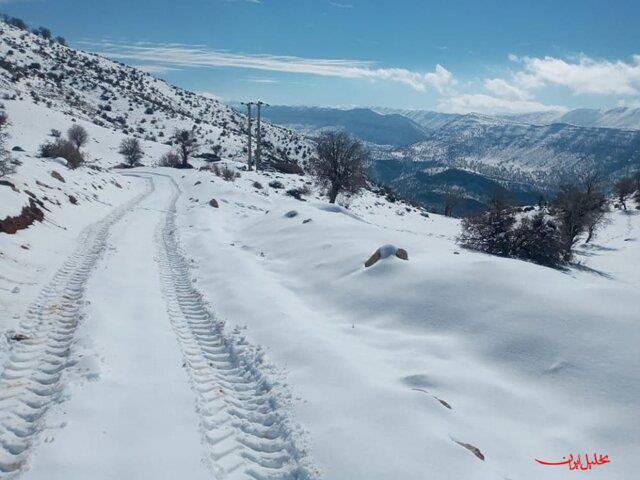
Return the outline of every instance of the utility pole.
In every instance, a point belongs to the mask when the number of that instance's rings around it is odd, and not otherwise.
[[[251,129],[252,125],[251,110],[252,105],[254,105],[254,102],[242,102],[242,105],[247,105],[248,133],[248,161],[247,166],[248,170],[252,170],[252,140]]]
[[[261,142],[262,138],[261,127],[261,107],[270,105],[260,101],[256,102],[257,108],[257,135],[256,158],[256,172],[260,168],[261,158]]]

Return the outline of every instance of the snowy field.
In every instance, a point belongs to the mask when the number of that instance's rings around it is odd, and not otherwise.
[[[28,103],[6,102],[12,123],[10,143],[26,150],[13,154],[24,163],[11,179],[20,193],[0,185],[0,218],[18,213],[32,191],[47,207],[45,220],[13,235],[0,234],[0,320],[3,373],[0,382],[0,478],[10,478],[16,470],[26,479],[188,478],[465,479],[562,479],[582,473],[536,464],[534,458],[557,462],[570,454],[607,454],[612,461],[584,474],[596,479],[636,479],[635,455],[640,447],[638,313],[640,214],[616,212],[590,248],[580,248],[579,265],[563,271],[462,250],[455,244],[459,221],[431,214],[366,193],[347,202],[349,208],[329,206],[313,189],[301,202],[284,193],[309,181],[308,177],[239,171],[240,164],[227,162],[241,176],[231,183],[207,171],[147,167],[121,173],[107,168],[121,162],[116,152],[123,135],[86,123],[92,139],[86,153],[103,170],[71,169],[35,156],[51,127],[68,128],[70,117]],[[385,243],[407,250],[409,261],[391,256],[366,269],[362,264]],[[145,141],[146,163],[151,166],[167,146]],[[10,339],[16,333],[26,334],[27,342]],[[475,447],[482,460],[462,444]],[[273,179],[286,188],[270,188]],[[50,176],[54,169],[65,181]]]
[[[463,251],[454,244],[459,222],[435,215],[426,218],[366,194],[353,202],[348,210],[329,211],[325,202],[314,197],[303,203],[265,186],[272,177],[246,173],[232,184],[196,171],[180,179],[184,193],[179,207],[182,244],[192,258],[197,284],[230,326],[245,327],[250,342],[266,346],[271,362],[285,368],[294,397],[296,416],[309,431],[315,457],[328,478],[407,479],[437,478],[510,479],[567,478],[564,469],[537,465],[533,458],[552,460],[586,451],[609,454],[613,461],[592,473],[595,478],[632,479],[639,435],[638,398],[640,392],[637,318],[640,256],[637,246],[640,214],[613,212],[612,222],[593,245],[578,254],[583,266],[563,272],[519,261]],[[409,262],[390,257],[365,270],[363,263],[379,246],[391,243],[408,251]],[[453,441],[475,445],[486,458],[483,462]],[[305,178],[279,177],[280,181],[297,187]],[[252,180],[258,180],[266,189],[254,190]],[[284,215],[293,209],[299,214],[291,219]],[[216,197],[218,210],[206,203]]]

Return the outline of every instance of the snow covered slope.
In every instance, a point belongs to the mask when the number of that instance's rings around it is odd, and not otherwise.
[[[191,259],[197,285],[231,327],[237,325],[252,343],[266,345],[268,359],[287,368],[288,381],[298,402],[294,412],[310,432],[313,456],[331,479],[567,479],[568,469],[539,466],[533,458],[551,461],[584,452],[608,454],[613,461],[590,473],[599,479],[628,480],[635,478],[635,458],[640,430],[637,414],[640,391],[638,345],[638,276],[640,215],[616,212],[594,245],[580,249],[580,264],[562,272],[527,263],[461,250],[455,245],[459,222],[435,215],[427,218],[411,207],[390,204],[370,193],[350,201],[349,209],[329,206],[313,193],[302,203],[267,185],[275,177],[245,172],[234,182],[225,182],[204,172],[190,172],[183,177],[172,172],[184,192],[178,204],[178,223],[182,247]],[[408,262],[390,256],[367,269],[362,264],[379,246],[391,243],[408,251]],[[286,189],[305,185],[305,177],[280,177]],[[479,448],[483,461],[455,441]],[[208,205],[215,198],[220,208]]]
[[[76,50],[16,28],[0,21],[0,98],[28,98],[37,103],[108,128],[151,141],[166,142],[177,128],[195,128],[199,141],[204,145],[200,153],[208,153],[218,144],[224,157],[241,159],[246,156],[246,116],[237,113],[217,100],[192,93],[170,85],[143,72],[97,55]],[[263,123],[264,157],[265,162],[304,160],[310,152],[310,145],[304,138],[289,130]]]
[[[113,208],[133,198],[139,192],[130,180],[106,168],[121,161],[116,152],[124,135],[82,120],[76,122],[86,127],[91,138],[84,150],[88,159],[88,166],[73,171],[55,160],[37,158],[38,145],[47,139],[51,128],[65,130],[75,123],[73,117],[28,100],[2,101],[9,118],[7,147],[11,150],[16,147],[23,151],[12,151],[10,156],[21,163],[15,174],[3,179],[15,186],[0,185],[0,219],[17,216],[33,200],[44,215],[44,219],[13,235],[0,232],[0,306],[4,314],[0,326],[5,331],[14,332],[24,315],[24,306],[32,302],[74,248],[76,239],[85,227],[111,212]],[[147,161],[157,157],[169,147],[151,142],[143,142]],[[4,334],[0,340],[0,362],[8,347],[8,337]]]
[[[227,182],[210,170],[181,171],[152,167],[167,149],[159,134],[192,122],[179,91],[134,71],[91,55],[73,53],[2,25],[2,50],[14,49],[13,72],[0,74],[10,98],[2,101],[8,114],[11,155],[22,163],[0,188],[0,219],[14,215],[31,199],[44,211],[44,219],[12,235],[0,233],[0,478],[60,479],[183,478],[314,480],[321,477],[342,480],[567,479],[568,467],[539,466],[534,458],[557,462],[567,455],[606,454],[612,461],[586,474],[605,480],[635,480],[639,433],[640,372],[638,313],[640,214],[612,212],[610,222],[591,246],[579,246],[578,263],[563,271],[459,249],[456,243],[460,223],[365,191],[359,198],[340,198],[342,206],[328,205],[306,176],[241,171],[242,138],[232,131],[221,141],[223,124],[201,123],[203,137],[226,145],[223,162],[240,175]],[[52,128],[64,131],[76,122],[89,130],[88,165],[75,171],[35,155]],[[147,117],[158,119],[144,145],[146,167],[121,173],[108,168],[119,163],[118,144],[132,131],[109,120],[116,111],[149,134]],[[366,269],[363,264],[379,247],[390,244],[408,251],[408,261],[391,255]],[[48,62],[50,72],[57,61],[60,51],[72,76],[51,79],[28,61]],[[285,192],[294,187],[310,191],[298,201]],[[83,73],[87,61],[108,80]],[[477,123],[458,129],[461,145]],[[126,87],[118,86],[112,71],[123,73]],[[158,113],[142,115],[151,102]],[[205,104],[184,93],[197,107]],[[160,103],[140,97],[145,91]]]
[[[251,470],[266,478],[274,469],[293,478],[316,478],[315,462],[329,479],[358,479],[566,479],[565,470],[536,464],[534,458],[556,461],[567,455],[596,451],[611,456],[611,463],[597,467],[597,479],[633,480],[640,427],[636,414],[640,395],[637,314],[639,215],[616,213],[593,247],[580,249],[581,264],[562,272],[527,263],[460,250],[455,244],[460,223],[366,192],[360,198],[340,200],[350,208],[327,205],[306,177],[240,171],[241,163],[224,160],[241,175],[230,183],[208,171],[181,171],[148,167],[132,172],[149,180],[86,167],[71,172],[57,163],[35,158],[35,148],[51,128],[67,129],[73,118],[25,99],[4,102],[12,122],[10,143],[26,150],[13,154],[24,163],[10,179],[21,192],[1,186],[0,217],[11,210],[10,200],[30,189],[47,207],[46,220],[14,235],[0,235],[2,286],[0,297],[5,350],[20,341],[10,339],[33,314],[26,311],[50,283],[77,245],[81,230],[137,197],[111,227],[92,270],[88,271],[81,309],[87,311],[72,339],[66,335],[53,342],[70,342],[72,359],[59,383],[62,403],[38,403],[27,393],[23,400],[44,413],[44,422],[17,425],[3,408],[16,402],[14,393],[0,401],[0,415],[14,431],[29,432],[30,444],[7,435],[2,446],[26,461],[24,478],[102,478],[132,474],[174,479],[176,471],[193,478],[246,478]],[[85,150],[95,167],[120,163],[115,151],[124,134],[80,120],[93,138]],[[366,269],[362,264],[380,245],[393,244],[408,251],[408,262],[391,256]],[[157,143],[144,142],[147,166],[170,147]],[[160,174],[173,178],[183,193],[176,200],[175,224],[165,223],[177,190]],[[305,203],[285,194],[285,189],[310,186]],[[46,319],[58,312],[58,300],[44,300]],[[208,364],[197,352],[204,347],[215,364]],[[135,461],[141,458],[158,458],[151,466]],[[268,186],[272,180],[282,181],[284,189]],[[53,169],[63,176],[65,183],[50,176]],[[299,421],[307,432],[303,436],[295,426]]]

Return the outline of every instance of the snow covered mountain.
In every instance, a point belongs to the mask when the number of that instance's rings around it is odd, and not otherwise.
[[[494,120],[472,115],[464,115],[431,132],[426,140],[416,143],[404,152],[404,156],[421,161],[436,160],[452,167],[462,168],[505,181],[525,183],[547,190],[552,190],[564,181],[570,181],[583,172],[594,170],[600,171],[611,184],[618,175],[637,170],[640,166],[640,131],[632,131],[602,128],[578,127],[566,124],[553,124],[546,126],[539,126],[511,123],[504,120]]]
[[[606,110],[590,109],[586,108],[576,109],[564,112],[560,111],[549,111],[525,113],[521,114],[489,115],[470,114],[480,117],[497,121],[501,119],[511,122],[545,126],[555,123],[565,123],[576,126],[610,128],[626,130],[640,130],[640,108],[626,107],[620,107]],[[396,114],[404,116],[429,129],[435,129],[440,127],[452,120],[465,116],[464,114],[435,112],[427,110],[411,109],[399,109],[380,107],[372,107],[373,110],[382,114]]]
[[[620,107],[607,110],[585,109],[576,109],[565,113],[549,112],[541,112],[525,114],[504,116],[503,118],[518,122],[536,125],[548,125],[552,123],[565,123],[577,126],[611,128],[627,130],[640,130],[640,108]]]
[[[324,130],[344,130],[368,143],[380,145],[407,146],[425,138],[424,128],[404,116],[396,114],[380,114],[366,108],[346,109],[311,107],[272,106],[264,111],[264,118],[276,124],[285,126],[313,137]]]
[[[304,107],[278,107],[272,120],[306,132],[313,131],[326,125],[341,128],[370,143],[374,162],[369,172],[376,181],[393,187],[395,191],[412,200],[423,202],[436,208],[441,207],[444,191],[454,187],[466,196],[466,206],[461,213],[476,211],[488,198],[497,185],[507,189],[521,202],[531,202],[541,193],[551,194],[562,182],[572,181],[587,171],[598,170],[610,187],[618,176],[640,169],[640,131],[571,125],[567,123],[532,124],[518,118],[473,114],[451,114],[417,110],[367,109],[350,110]],[[431,178],[434,167],[453,169],[447,175],[438,170],[436,178]],[[406,117],[407,123],[398,122],[398,118]],[[426,162],[423,166],[411,164],[415,162]],[[545,122],[554,120],[546,114]],[[531,116],[530,121],[544,119]]]
[[[194,128],[202,146],[201,153],[208,153],[218,146],[226,157],[240,159],[246,156],[246,117],[215,99],[200,95],[172,86],[137,69],[107,59],[98,55],[79,51],[0,21],[0,98],[30,98],[34,102],[114,130],[150,141],[166,142],[177,128]],[[310,153],[311,144],[298,134],[284,128],[271,125],[265,122],[263,126],[263,159],[270,163],[303,161]]]

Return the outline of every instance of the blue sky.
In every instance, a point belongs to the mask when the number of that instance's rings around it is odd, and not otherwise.
[[[102,53],[129,64],[140,66],[172,83],[199,92],[207,92],[226,100],[262,99],[275,104],[338,105],[368,105],[448,111],[519,112],[586,107],[640,106],[640,1],[555,0],[518,1],[322,0],[134,0],[0,0],[0,11],[20,17],[32,26],[47,25],[55,34],[64,35],[72,46]]]

